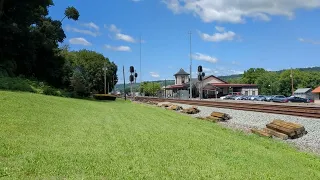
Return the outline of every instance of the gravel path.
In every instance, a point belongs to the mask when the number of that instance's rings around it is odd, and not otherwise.
[[[210,107],[198,106],[200,113],[190,116],[197,117],[205,117],[210,115],[214,111],[216,111],[229,114],[232,118],[226,122],[220,122],[225,126],[242,130],[249,132],[251,128],[263,128],[269,123],[275,119],[279,119],[303,125],[308,133],[302,137],[297,139],[290,139],[285,141],[296,146],[298,149],[315,153],[320,154],[320,119],[308,118],[285,115],[255,112],[249,111],[236,110],[217,108]],[[178,104],[177,105],[184,107],[182,108],[188,108],[192,105]],[[173,103],[171,104],[175,104],[177,103]]]

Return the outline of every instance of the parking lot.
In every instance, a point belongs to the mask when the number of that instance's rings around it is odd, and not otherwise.
[[[207,99],[203,99],[201,100],[212,101],[219,101],[235,103],[246,103],[263,104],[269,104],[284,105],[289,106],[287,105],[298,106],[309,106],[320,107],[320,104],[313,103],[312,101],[310,102],[290,102],[289,100],[286,102],[276,102],[263,100],[259,100],[255,99],[251,100],[248,99],[242,100],[242,98],[237,98],[241,96],[233,96],[233,97],[229,99],[230,98],[220,98],[214,99],[216,98]],[[286,97],[287,99],[290,97]],[[252,95],[251,97],[253,97]]]

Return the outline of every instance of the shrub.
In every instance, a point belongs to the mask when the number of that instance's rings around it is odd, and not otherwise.
[[[7,90],[18,91],[35,92],[36,92],[32,87],[29,82],[28,80],[21,78],[16,78],[4,77],[0,77],[0,89]]]
[[[82,68],[76,68],[73,73],[72,77],[70,78],[71,80],[71,88],[72,86],[74,93],[75,91],[76,96],[85,97],[89,96],[88,83],[85,75],[81,69]]]
[[[115,101],[116,100],[116,96],[111,95],[107,94],[94,94],[93,97],[98,100],[106,100]]]
[[[62,96],[62,93],[58,90],[54,88],[47,86],[46,86],[43,91],[43,94],[47,95],[58,96]]]

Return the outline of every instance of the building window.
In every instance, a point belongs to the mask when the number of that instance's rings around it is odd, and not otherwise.
[[[255,96],[256,95],[254,90],[253,92],[252,90],[252,95]]]
[[[248,96],[248,91],[245,91],[245,95]]]
[[[182,84],[186,83],[185,82],[185,77],[180,78],[182,79]]]

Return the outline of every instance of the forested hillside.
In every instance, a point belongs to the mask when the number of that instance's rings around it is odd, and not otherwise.
[[[66,38],[62,25],[62,21],[77,21],[81,15],[75,7],[66,7],[65,11],[61,13],[61,20],[54,20],[49,14],[49,7],[54,6],[53,0],[31,1],[7,1],[1,0],[0,5],[0,78],[3,78],[1,82],[4,83],[2,88],[10,90],[23,90],[23,87],[16,87],[10,82],[10,78],[17,78],[15,77],[30,79],[41,84],[47,84],[55,88],[63,89],[79,96],[86,96],[92,92],[103,92],[104,88],[103,83],[104,74],[103,67],[107,67],[107,81],[110,85],[110,89],[113,89],[113,85],[117,83],[117,65],[101,54],[93,51],[83,50],[75,52],[69,50],[68,46],[59,47],[59,44],[63,43]]]

